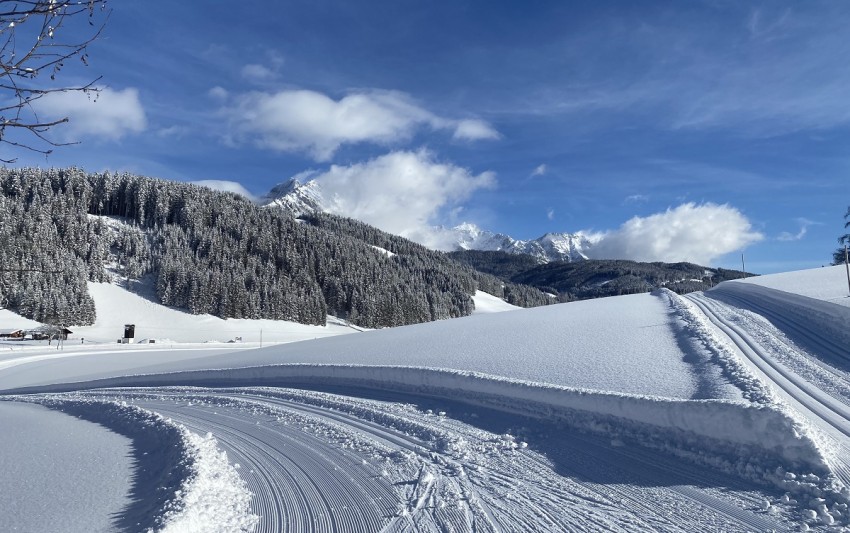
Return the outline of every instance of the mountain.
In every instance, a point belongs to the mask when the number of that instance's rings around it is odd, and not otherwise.
[[[530,240],[518,240],[504,234],[487,231],[471,223],[464,223],[452,228],[436,228],[440,233],[449,237],[447,240],[452,243],[455,250],[502,251],[513,254],[524,254],[532,256],[542,263],[553,261],[564,261],[569,262],[587,259],[585,251],[593,245],[592,239],[582,233],[548,233],[536,239]],[[260,199],[259,203],[264,206],[275,206],[297,218],[311,213],[328,211],[328,202],[323,196],[320,184],[313,179],[301,184],[296,177],[276,186]]]
[[[592,241],[582,233],[548,233],[536,239],[530,240],[518,240],[504,234],[491,232],[480,228],[474,224],[464,223],[446,230],[452,234],[457,250],[502,251],[511,254],[523,254],[532,256],[542,263],[553,261],[562,261],[569,262],[586,260],[585,251],[592,246]]]
[[[483,251],[467,250],[448,253],[449,257],[481,272],[494,275],[506,281],[535,287],[545,292],[557,295],[560,301],[567,301],[648,292],[660,287],[665,287],[680,294],[696,291],[704,291],[723,281],[753,276],[742,272],[717,268],[710,268],[690,263],[645,263],[626,260],[586,260],[572,263],[555,261],[538,265],[533,257],[519,254],[509,254],[499,251]]]
[[[0,305],[41,323],[91,325],[97,314],[86,283],[120,280],[130,289],[145,290],[155,302],[197,314],[210,314],[221,318],[286,320],[323,326],[329,314],[357,325],[370,328],[401,325],[469,315],[474,309],[473,296],[478,289],[520,306],[548,304],[551,299],[536,289],[511,284],[456,262],[442,254],[360,222],[315,211],[297,220],[274,209],[265,209],[240,196],[185,183],[157,180],[124,173],[87,173],[74,169],[0,169],[0,301]],[[294,191],[303,205],[315,199],[309,187],[290,182],[280,188],[288,198]]]
[[[295,177],[277,185],[258,201],[262,206],[276,206],[296,217],[318,211],[325,211],[326,209],[319,184],[314,179],[302,184]]]

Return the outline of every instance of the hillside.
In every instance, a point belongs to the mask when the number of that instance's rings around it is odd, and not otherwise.
[[[110,471],[87,467],[77,475],[73,490],[46,503],[31,492],[8,491],[18,514],[0,516],[0,525],[34,524],[44,516],[80,522],[86,517],[119,517],[149,526],[198,523],[204,531],[228,531],[333,530],[357,531],[402,530],[410,523],[427,530],[472,530],[471,523],[485,523],[488,530],[568,531],[736,531],[839,530],[848,526],[848,434],[850,430],[845,353],[847,308],[830,303],[846,296],[846,284],[832,283],[818,291],[823,301],[788,292],[817,285],[827,271],[807,272],[770,282],[776,289],[737,281],[684,297],[665,291],[491,314],[252,349],[247,346],[68,345],[63,351],[17,342],[0,364],[0,419],[14,431],[2,433],[11,464],[6,487],[34,480],[47,484],[92,459],[52,466],[26,460],[31,442],[77,450],[92,447],[88,420],[132,441],[134,462],[114,465]],[[111,486],[117,497],[108,499],[100,489],[102,476],[164,470],[174,475],[153,485]],[[118,458],[127,454],[127,443],[100,439],[101,455]],[[203,336],[212,331],[208,317],[186,316]],[[141,304],[139,322],[155,323],[158,310]],[[735,300],[763,315],[726,303]],[[76,495],[89,496],[88,505],[73,500]],[[35,430],[29,419],[52,431]]]
[[[95,310],[85,282],[103,282],[121,278],[130,290],[148,290],[156,302],[196,314],[208,314],[223,318],[287,320],[322,326],[329,314],[366,328],[394,326],[469,315],[474,309],[472,296],[478,288],[521,306],[545,304],[549,299],[537,290],[508,285],[415,244],[358,222],[321,214],[304,223],[274,209],[264,209],[239,196],[193,185],[124,174],[93,174],[74,169],[43,169],[0,170],[0,304],[41,322],[87,325],[95,321]]]
[[[540,264],[534,257],[497,252],[477,251],[461,251],[447,254],[453,259],[466,264],[478,270],[513,282],[532,286],[549,293],[558,295],[561,301],[565,301],[650,292],[654,288],[664,287],[680,294],[707,289],[721,282],[752,275],[737,271],[699,266],[691,263],[646,263],[624,260],[586,260],[578,262],[555,262]]]

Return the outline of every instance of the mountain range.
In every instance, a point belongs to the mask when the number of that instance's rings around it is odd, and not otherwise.
[[[474,224],[466,222],[450,228],[442,227],[434,228],[450,242],[449,251],[471,250],[486,251],[501,251],[512,254],[523,254],[532,256],[542,264],[554,261],[574,262],[588,259],[586,252],[594,243],[594,238],[581,232],[571,233],[548,233],[536,239],[528,240],[519,240],[505,234],[492,232],[481,228]],[[275,206],[297,217],[318,212],[333,212],[328,199],[324,198],[320,184],[313,179],[302,184],[295,177],[271,189],[266,195],[259,199],[259,203],[264,206]],[[346,213],[334,213],[342,216]]]

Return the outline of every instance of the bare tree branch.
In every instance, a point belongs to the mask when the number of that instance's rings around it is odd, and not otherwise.
[[[0,0],[0,144],[29,150],[46,155],[52,153],[52,148],[76,143],[59,143],[51,140],[45,135],[50,129],[69,121],[68,117],[45,120],[40,118],[33,103],[49,94],[72,92],[97,93],[99,77],[84,85],[70,86],[57,83],[56,79],[68,61],[75,58],[88,65],[87,47],[99,37],[109,17],[105,0]],[[60,37],[70,33],[70,26],[84,20],[93,28],[81,39],[60,40]],[[29,140],[9,139],[9,133],[21,130]],[[11,163],[16,159],[0,157],[0,162]],[[49,80],[45,79],[44,74],[49,74]]]

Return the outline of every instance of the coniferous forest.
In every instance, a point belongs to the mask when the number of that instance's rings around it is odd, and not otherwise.
[[[160,180],[123,173],[90,173],[74,169],[4,169],[0,171],[0,305],[40,322],[88,325],[95,320],[95,306],[87,290],[86,281],[108,282],[114,274],[126,279],[129,289],[153,286],[158,302],[197,314],[208,313],[224,318],[280,319],[322,325],[328,313],[364,327],[394,326],[469,315],[474,308],[471,296],[479,288],[519,306],[546,305],[551,299],[535,288],[506,282],[399,237],[392,236],[360,222],[322,214],[297,220],[277,210],[260,207],[240,196],[185,183]]]

